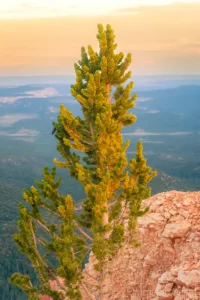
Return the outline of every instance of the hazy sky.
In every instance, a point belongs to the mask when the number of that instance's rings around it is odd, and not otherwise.
[[[118,50],[132,53],[133,61],[131,68],[134,74],[200,74],[200,0],[194,3],[190,1],[150,0],[103,0],[97,1],[93,0],[45,0],[33,1],[7,0],[0,2],[0,76],[47,75],[64,75],[73,73],[73,64],[79,59],[81,46],[86,46],[90,44],[97,48],[96,34],[97,30],[97,23],[111,24],[117,36]]]

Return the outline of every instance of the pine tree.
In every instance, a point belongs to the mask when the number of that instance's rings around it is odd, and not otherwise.
[[[131,141],[124,142],[121,131],[124,127],[133,124],[137,118],[129,112],[135,105],[136,95],[130,95],[134,84],[131,80],[126,86],[122,85],[131,77],[131,72],[127,70],[131,63],[131,54],[116,53],[115,35],[110,25],[107,25],[105,31],[102,25],[98,25],[99,52],[95,52],[91,46],[81,49],[81,58],[75,66],[76,78],[75,84],[71,86],[71,95],[81,104],[83,117],[73,116],[70,110],[61,105],[59,115],[54,125],[58,142],[57,149],[63,158],[63,161],[53,160],[57,167],[69,169],[71,176],[78,180],[85,190],[86,197],[82,204],[82,212],[77,215],[74,201],[70,195],[63,196],[59,191],[61,179],[56,180],[56,169],[44,168],[44,177],[42,181],[37,183],[37,188],[33,186],[28,190],[24,190],[23,198],[29,204],[20,206],[19,232],[13,237],[19,246],[20,251],[27,255],[38,275],[40,286],[33,286],[29,277],[18,273],[13,274],[10,281],[25,291],[31,299],[39,299],[40,294],[50,295],[53,299],[63,299],[67,295],[72,299],[81,299],[82,271],[83,262],[88,252],[93,251],[97,261],[95,267],[100,273],[100,299],[107,299],[107,274],[105,270],[106,263],[111,260],[123,243],[125,231],[123,217],[124,211],[128,212],[128,220],[129,242],[135,242],[135,231],[137,218],[145,214],[149,210],[141,207],[142,201],[150,196],[150,189],[147,185],[155,175],[147,164],[143,154],[141,141],[137,144],[136,157],[129,162],[126,156],[126,151]],[[60,288],[60,292],[51,290],[50,280],[54,280]],[[59,278],[63,279],[64,285],[60,283]]]

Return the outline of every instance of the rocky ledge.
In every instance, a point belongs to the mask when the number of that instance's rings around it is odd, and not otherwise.
[[[138,234],[137,238],[140,242],[142,246],[135,248],[126,242],[112,263],[107,266],[110,272],[109,289],[110,293],[108,299],[131,300],[186,300],[191,299],[195,300],[200,299],[200,192],[185,192],[172,191],[164,193],[158,194],[145,201],[145,206],[150,206],[150,210],[148,214],[138,219]],[[98,299],[98,290],[92,287],[92,278],[86,274],[99,278],[93,268],[93,262],[94,258],[91,253],[89,262],[86,266],[85,271],[85,284],[96,299]],[[88,300],[88,295],[85,295],[83,290],[83,298]]]

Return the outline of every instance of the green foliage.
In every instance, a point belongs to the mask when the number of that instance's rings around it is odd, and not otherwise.
[[[37,188],[33,186],[28,190],[24,190],[23,197],[27,205],[20,205],[19,233],[15,234],[14,238],[19,247],[20,251],[27,255],[37,273],[40,286],[33,286],[28,276],[15,273],[11,278],[11,282],[18,286],[26,292],[30,299],[39,297],[39,294],[45,294],[50,296],[54,299],[62,299],[67,295],[74,299],[81,299],[80,289],[82,274],[82,264],[88,251],[92,250],[98,261],[95,267],[101,272],[105,263],[113,257],[121,246],[124,239],[124,223],[125,213],[129,223],[128,229],[133,243],[137,217],[143,215],[148,210],[142,210],[141,204],[143,200],[150,196],[150,190],[147,185],[155,175],[147,165],[142,152],[142,142],[137,143],[136,157],[129,162],[125,153],[131,141],[124,142],[121,132],[124,127],[133,124],[137,118],[129,112],[135,105],[136,95],[131,96],[133,82],[123,85],[131,76],[131,72],[127,70],[131,63],[131,57],[129,53],[125,58],[123,53],[115,53],[116,45],[114,32],[109,24],[104,31],[103,25],[98,25],[99,52],[95,52],[92,47],[88,45],[88,51],[83,47],[81,51],[81,58],[75,66],[76,78],[75,84],[71,86],[71,94],[80,104],[82,108],[83,118],[75,117],[70,110],[61,105],[57,122],[53,123],[58,141],[57,149],[63,158],[63,162],[53,159],[57,167],[69,169],[71,176],[78,180],[83,187],[86,195],[80,214],[75,214],[74,201],[70,195],[63,196],[59,190],[61,180],[56,178],[56,171],[54,167],[50,173],[48,168],[44,168],[44,176],[42,180],[36,182]],[[50,279],[58,282],[59,291],[51,291]],[[64,280],[63,284],[59,283],[58,276]],[[54,256],[54,264],[50,261]]]
[[[19,229],[19,233],[14,235],[14,239],[22,253],[26,254],[37,272],[40,285],[40,289],[31,285],[29,277],[14,273],[10,281],[21,288],[28,294],[30,299],[37,299],[41,293],[49,295],[54,299],[60,299],[60,292],[52,292],[49,280],[56,280],[58,275],[66,280],[66,284],[68,291],[63,287],[63,292],[67,296],[73,283],[73,291],[77,290],[76,297],[78,293],[78,287],[76,283],[79,279],[81,275],[81,270],[82,262],[87,252],[85,246],[85,242],[79,235],[75,234],[75,227],[76,217],[74,213],[74,204],[71,195],[61,196],[58,190],[61,183],[60,179],[56,180],[56,171],[54,167],[50,173],[49,168],[44,168],[44,176],[42,180],[36,182],[38,188],[31,186],[30,190],[24,190],[23,197],[25,202],[29,204],[29,210],[22,203],[19,207],[21,220],[18,223]],[[53,266],[51,262],[52,253],[56,260]]]

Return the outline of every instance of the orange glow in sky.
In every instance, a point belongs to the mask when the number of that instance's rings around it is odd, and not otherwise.
[[[200,6],[200,0],[193,3],[187,1],[175,2],[168,0],[159,1],[137,0],[110,1],[104,0],[99,1],[85,0],[52,0],[28,1],[9,0],[0,2],[0,38],[1,42],[0,53],[0,76],[53,75],[73,74],[73,64],[80,58],[80,48],[89,44],[97,48],[96,36],[98,23],[111,24],[117,36],[118,50],[126,53],[131,51],[133,59],[132,68],[134,74],[200,74],[200,20],[199,16]]]

